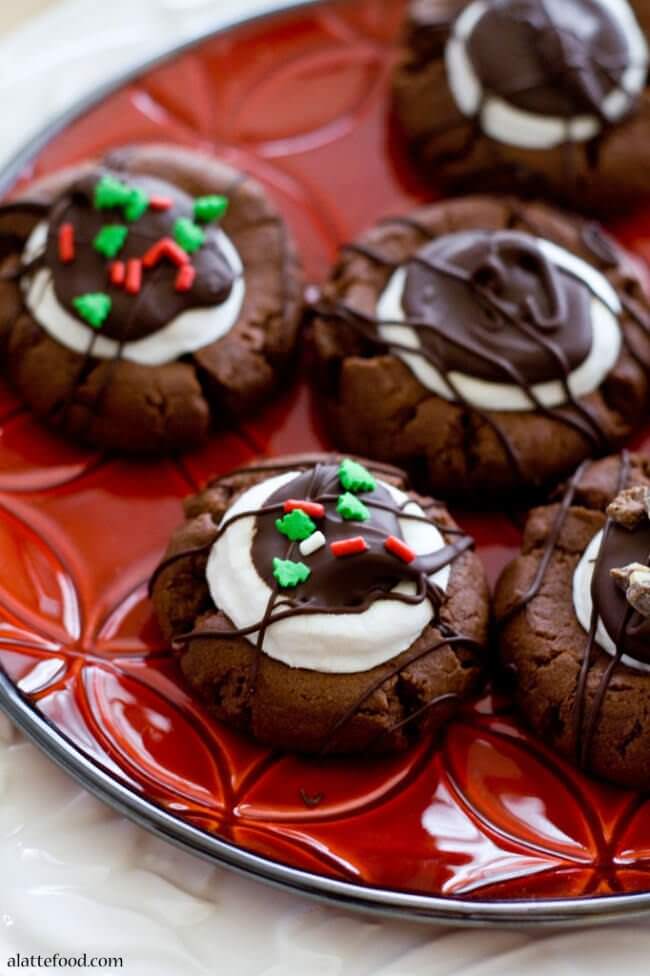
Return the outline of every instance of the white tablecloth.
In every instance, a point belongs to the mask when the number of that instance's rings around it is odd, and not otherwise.
[[[650,928],[642,923],[618,928],[533,936],[513,931],[464,931],[381,921],[327,909],[209,866],[147,835],[81,790],[27,742],[0,715],[0,973],[9,975],[8,958],[14,954],[123,955],[126,976],[359,976],[514,976],[520,974],[645,976],[650,969]],[[178,43],[214,23],[273,7],[272,0],[96,0],[67,0],[0,42],[0,164],[32,132],[94,85],[171,43]]]

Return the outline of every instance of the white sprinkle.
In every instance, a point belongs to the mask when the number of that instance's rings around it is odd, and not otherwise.
[[[309,556],[321,548],[327,543],[324,535],[321,531],[316,531],[309,537],[301,542],[299,547],[300,551],[303,556]]]

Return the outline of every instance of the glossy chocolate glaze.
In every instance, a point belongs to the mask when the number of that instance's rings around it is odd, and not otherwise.
[[[503,97],[512,105],[529,112],[568,119],[584,113],[600,115],[603,99],[620,85],[631,59],[625,36],[614,14],[596,0],[493,0],[472,31],[468,43],[468,53],[477,76],[487,93]],[[634,101],[630,100],[629,113],[634,107]]]
[[[455,129],[468,127],[465,138],[457,145],[427,152],[427,165],[442,166],[469,158],[484,135],[480,119],[490,97],[500,99],[515,109],[565,121],[565,139],[560,147],[564,190],[569,196],[580,198],[579,160],[584,151],[591,167],[598,168],[602,147],[611,130],[637,112],[644,93],[627,95],[624,109],[613,121],[603,113],[603,100],[616,89],[626,91],[624,75],[627,68],[635,66],[626,38],[615,13],[599,0],[492,0],[466,39],[466,52],[483,92],[471,117],[458,110],[444,118],[431,118],[430,127],[419,139],[423,144]],[[444,58],[446,45],[453,33],[456,13],[442,21],[434,6],[429,19],[419,7],[412,13],[409,46],[413,63],[423,70],[430,61]],[[532,172],[528,167],[514,161],[496,160],[494,166],[486,165],[482,174],[503,189],[505,178],[521,192],[534,197],[553,191],[542,171]],[[586,142],[575,141],[570,122],[580,116],[597,117],[600,130]],[[536,151],[542,154],[559,150],[541,148]],[[458,16],[467,4],[459,4]],[[507,145],[507,132],[500,141]]]
[[[401,217],[392,220],[430,239],[405,262],[408,274],[402,323],[418,333],[420,348],[381,337],[379,327],[390,324],[375,315],[365,314],[344,301],[322,300],[314,310],[322,318],[353,330],[368,347],[378,353],[386,349],[422,357],[442,376],[458,403],[475,412],[494,432],[515,474],[524,481],[516,448],[492,412],[472,406],[462,394],[450,374],[455,370],[517,386],[526,393],[531,409],[580,432],[595,453],[611,447],[605,430],[586,404],[572,394],[568,381],[573,368],[586,357],[592,342],[591,320],[587,318],[592,295],[588,285],[553,264],[541,252],[534,239],[543,236],[513,203],[512,222],[523,223],[527,232],[474,230],[435,238],[419,221]],[[596,265],[609,269],[618,264],[616,248],[595,224],[585,223],[582,235]],[[567,403],[559,408],[547,408],[536,395],[534,385],[542,379],[557,379],[563,386]],[[363,256],[369,263],[394,271],[401,265],[372,246],[354,242],[343,249]],[[645,332],[650,332],[650,324],[633,302],[620,295],[625,310]],[[624,346],[637,358],[623,335]]]
[[[380,482],[372,492],[364,492],[359,495],[371,516],[366,522],[346,520],[337,512],[337,501],[343,489],[340,485],[337,465],[318,464],[310,471],[303,473],[273,493],[265,503],[263,515],[258,516],[252,550],[253,561],[260,577],[271,587],[277,586],[272,574],[274,558],[287,559],[288,540],[276,530],[275,519],[266,517],[266,511],[281,506],[288,499],[313,499],[325,505],[325,517],[316,521],[317,528],[325,535],[326,545],[308,557],[311,577],[296,590],[296,607],[311,608],[313,612],[343,612],[365,608],[376,599],[390,598],[390,591],[403,582],[420,583],[419,592],[427,591],[423,575],[432,575],[451,561],[463,547],[463,543],[446,547],[428,556],[420,556],[407,565],[385,549],[384,542],[390,536],[403,539],[400,518],[431,524],[425,517],[407,514]],[[335,558],[330,549],[331,544],[354,536],[362,536],[369,547],[366,552],[343,558]],[[291,558],[301,559],[297,546],[293,545]],[[287,599],[287,594],[282,593],[282,603]]]
[[[219,246],[217,225],[204,225],[205,243],[190,257],[197,277],[189,291],[179,292],[174,288],[178,268],[166,259],[152,269],[144,271],[143,286],[138,295],[131,295],[124,288],[111,285],[108,278],[108,260],[92,246],[95,237],[104,225],[121,224],[128,228],[128,236],[118,256],[120,261],[143,257],[149,248],[163,237],[173,238],[174,224],[180,218],[193,218],[193,198],[167,182],[149,177],[129,174],[129,178],[98,168],[72,185],[53,204],[50,211],[45,264],[52,274],[55,293],[60,303],[78,319],[72,300],[77,296],[89,293],[104,292],[110,295],[112,308],[101,329],[101,335],[119,341],[134,341],[154,334],[186,310],[220,304],[227,299],[233,284],[233,272]],[[94,190],[101,176],[112,175],[152,196],[168,197],[173,205],[162,213],[151,208],[136,222],[127,223],[119,209],[97,210],[93,205]],[[58,230],[66,222],[75,229],[76,259],[64,265],[58,257]]]
[[[586,284],[549,260],[531,235],[517,231],[468,230],[444,236],[423,247],[408,267],[403,306],[406,319],[430,323],[431,329],[420,329],[420,340],[431,357],[444,363],[445,372],[457,371],[494,382],[502,382],[511,371],[503,363],[515,367],[527,385],[561,378],[580,365],[588,355],[592,344],[591,293]]]

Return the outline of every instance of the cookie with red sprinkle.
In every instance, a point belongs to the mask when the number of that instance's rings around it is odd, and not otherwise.
[[[156,145],[127,147],[33,185],[21,198],[0,208],[0,237],[5,243],[0,274],[0,361],[13,387],[43,422],[71,439],[96,447],[138,454],[175,452],[203,441],[213,424],[227,424],[230,417],[251,410],[271,396],[288,369],[297,337],[302,301],[302,281],[296,254],[285,223],[256,182],[224,164],[187,150]]]
[[[287,457],[252,465],[215,480],[200,494],[186,503],[186,522],[176,531],[150,585],[157,618],[176,652],[184,679],[215,717],[269,745],[304,753],[388,753],[403,750],[416,739],[441,729],[480,682],[487,632],[489,601],[484,572],[469,537],[458,527],[442,504],[411,492],[404,472],[390,466],[327,454]]]

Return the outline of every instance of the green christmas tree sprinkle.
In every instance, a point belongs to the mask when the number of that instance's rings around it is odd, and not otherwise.
[[[189,218],[179,218],[174,225],[174,239],[179,246],[189,254],[192,254],[201,248],[205,241],[205,233],[200,227]]]
[[[296,509],[277,520],[275,524],[278,531],[292,541],[301,541],[311,536],[316,530],[316,525],[306,513],[298,509]]]
[[[364,503],[355,495],[349,492],[347,492],[339,496],[337,503],[337,512],[342,515],[344,520],[362,521],[366,521],[370,519],[370,512]]]
[[[112,305],[112,301],[109,295],[100,292],[98,293],[88,293],[74,298],[72,303],[80,317],[86,321],[92,328],[99,329],[103,324],[110,313]]]
[[[94,249],[105,257],[110,260],[114,259],[119,253],[124,245],[128,234],[128,229],[123,225],[115,225],[103,226],[94,239],[93,244]]]
[[[308,580],[311,574],[311,571],[308,566],[301,562],[296,562],[289,560],[283,560],[276,557],[273,560],[273,575],[281,588],[293,588]]]
[[[110,175],[106,175],[100,179],[95,187],[94,196],[94,205],[96,209],[103,210],[121,208],[125,219],[130,222],[138,221],[149,208],[149,196],[140,189],[132,187]]]
[[[131,188],[129,192],[129,198],[123,208],[123,213],[126,220],[130,222],[134,222],[140,219],[147,211],[149,207],[149,197],[145,192],[138,188]]]
[[[349,492],[368,492],[373,491],[376,487],[376,481],[370,472],[362,465],[350,459],[344,459],[341,463],[339,469],[339,476],[340,482],[344,489]]]
[[[226,214],[229,204],[228,198],[221,195],[209,195],[196,198],[194,202],[194,219],[202,223],[206,223],[220,219]]]
[[[101,178],[95,187],[94,196],[94,205],[96,209],[103,210],[126,206],[129,201],[131,190],[125,183],[111,176],[107,175]]]

